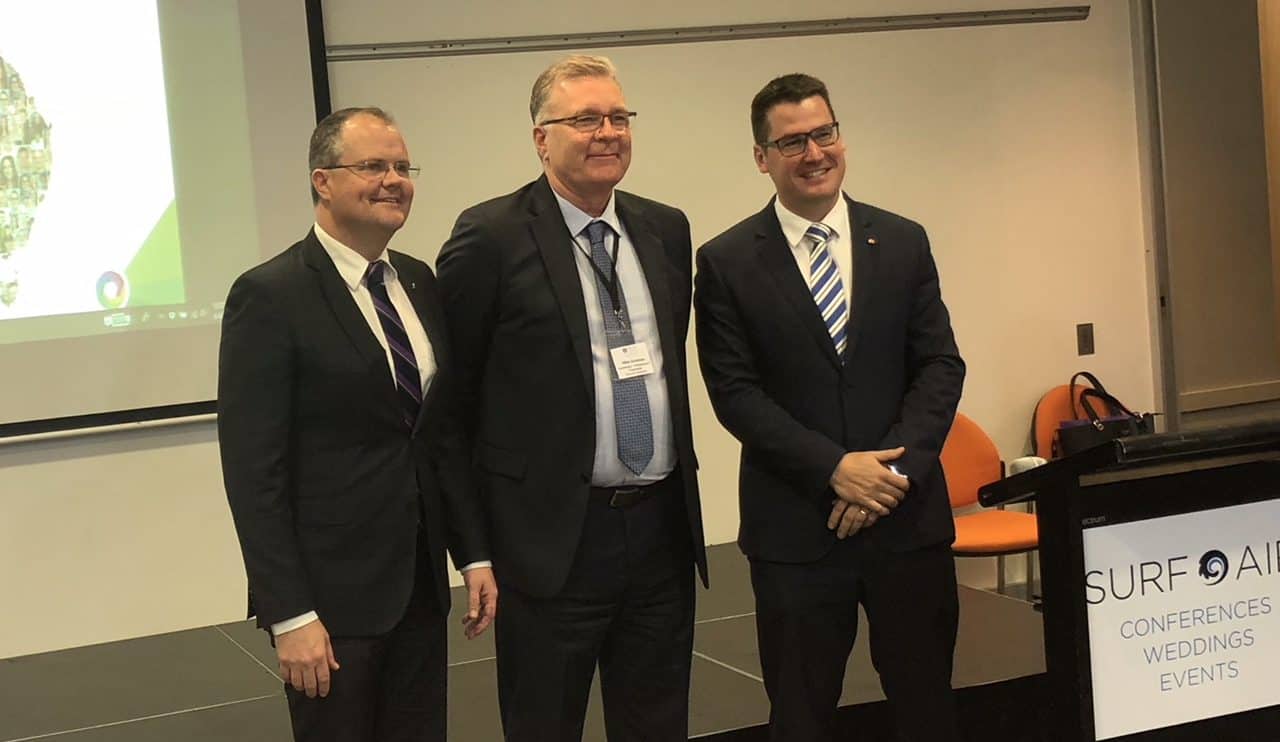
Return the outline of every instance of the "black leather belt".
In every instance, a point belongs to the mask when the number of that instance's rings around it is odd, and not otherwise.
[[[669,474],[667,478],[653,483],[641,486],[607,487],[590,487],[591,497],[605,500],[610,507],[617,508],[628,508],[638,504],[654,495],[659,494],[665,490],[672,478]]]

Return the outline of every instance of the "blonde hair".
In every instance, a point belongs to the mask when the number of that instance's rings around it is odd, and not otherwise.
[[[537,125],[539,116],[549,97],[552,89],[558,83],[567,79],[587,77],[606,77],[616,81],[616,67],[606,56],[572,55],[553,64],[544,70],[535,81],[532,90],[530,102],[530,113],[533,123]]]

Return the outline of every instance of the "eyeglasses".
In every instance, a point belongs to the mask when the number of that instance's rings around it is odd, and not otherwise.
[[[805,133],[795,134],[760,143],[761,148],[775,147],[783,157],[791,157],[799,155],[807,149],[807,141],[811,140],[820,147],[828,147],[836,143],[839,139],[839,122],[833,122]]]
[[[602,129],[606,118],[614,129],[624,131],[629,131],[633,119],[638,113],[633,111],[606,114],[586,114],[543,121],[537,125],[542,126],[553,124],[566,124],[583,133],[592,133]]]
[[[393,163],[380,160],[369,160],[350,164],[339,164],[317,168],[321,170],[346,169],[367,180],[376,180],[384,178],[388,172],[393,169],[401,178],[414,179],[419,175],[421,168],[411,165],[407,162],[402,161]]]

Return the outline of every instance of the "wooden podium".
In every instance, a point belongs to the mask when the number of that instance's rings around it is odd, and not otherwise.
[[[1048,740],[1190,740],[1210,742],[1280,740],[1280,421],[1196,432],[1143,435],[1116,440],[982,487],[979,500],[986,507],[1035,499],[1039,527],[1047,689],[1043,712]]]

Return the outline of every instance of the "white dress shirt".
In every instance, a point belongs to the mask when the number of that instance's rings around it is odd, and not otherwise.
[[[648,484],[663,479],[674,469],[676,458],[662,350],[650,290],[633,244],[617,216],[613,194],[600,217],[593,217],[555,193],[569,233],[574,237],[565,246],[573,251],[581,283],[590,337],[595,400],[596,444],[592,477],[592,486],[611,487]],[[604,319],[599,300],[596,275],[592,267],[590,240],[583,231],[590,222],[599,219],[614,229],[615,239],[605,238],[606,251],[611,247],[617,251],[616,273],[625,303],[634,341],[647,346],[655,371],[644,377],[653,430],[653,458],[638,476],[619,460],[612,388],[614,371],[604,327]]]
[[[832,230],[832,237],[827,243],[827,248],[836,265],[842,282],[847,309],[852,317],[853,263],[852,235],[848,205],[842,194],[830,212],[820,221]],[[805,232],[814,223],[786,209],[780,199],[775,199],[775,210],[785,238],[792,251],[802,278],[808,287],[810,279],[810,262],[812,241],[805,237]]]
[[[365,280],[370,261],[328,234],[318,224],[313,227],[317,238],[333,262],[340,276],[349,289],[356,304],[386,354],[390,384],[395,388],[394,359]],[[377,259],[384,262],[383,277],[388,296],[401,319],[419,369],[422,396],[426,395],[437,368],[432,345],[413,306],[398,279],[398,274],[389,259],[388,251],[384,249]]]

